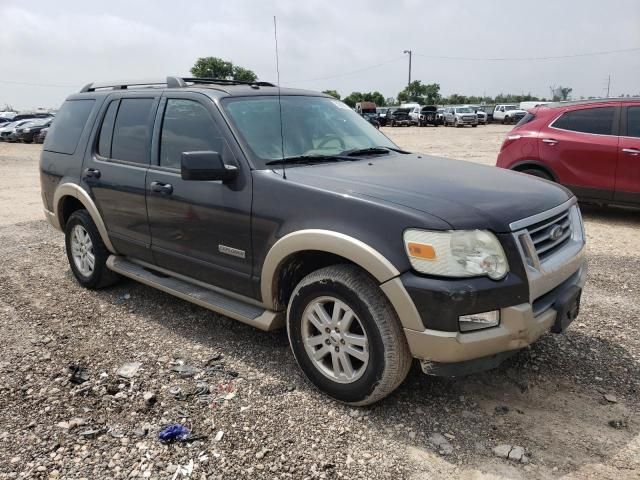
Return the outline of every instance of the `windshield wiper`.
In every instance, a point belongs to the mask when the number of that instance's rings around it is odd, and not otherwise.
[[[351,156],[351,157],[356,156],[370,155],[383,154],[388,154],[392,151],[405,154],[409,152],[399,149],[390,147],[378,146],[373,147],[343,151],[340,155]]]
[[[354,159],[348,156],[346,156],[339,154],[341,155],[303,155],[287,157],[266,162],[265,165],[297,164],[330,162],[335,161],[344,160],[349,161],[353,161]]]

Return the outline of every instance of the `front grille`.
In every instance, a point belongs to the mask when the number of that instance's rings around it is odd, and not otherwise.
[[[570,214],[570,210],[567,210],[538,223],[529,226],[527,229],[539,259],[541,261],[550,256],[562,247],[571,237],[573,232]]]
[[[475,117],[471,116],[462,116],[463,120],[471,121],[474,120]]]

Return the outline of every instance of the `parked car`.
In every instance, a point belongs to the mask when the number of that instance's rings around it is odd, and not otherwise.
[[[478,118],[478,124],[486,125],[488,122],[488,115],[479,106],[475,105],[465,105],[468,107],[472,110],[474,111]]]
[[[32,113],[23,113],[15,115],[13,119],[15,121],[21,120],[25,120],[39,118],[51,118],[54,116],[50,113],[47,113],[36,112]]]
[[[380,124],[378,120],[377,114],[373,113],[367,113],[362,113],[362,117],[375,127],[379,129],[380,128]]]
[[[43,144],[46,138],[49,128],[47,127],[42,129],[41,129],[39,133],[37,135],[34,140],[34,142],[39,144]]]
[[[613,203],[640,206],[640,99],[630,99],[624,98],[558,103],[532,109],[506,137],[502,145],[497,161],[497,166],[514,170],[557,182],[572,190],[581,200],[603,204]]]
[[[45,118],[29,121],[23,125],[17,128],[14,133],[16,140],[21,142],[28,143],[32,143],[41,130],[50,126],[53,118],[49,117],[50,118]]]
[[[440,123],[440,122],[437,116],[437,110],[438,110],[436,106],[431,105],[431,106],[423,106],[420,112],[419,122],[419,126],[433,125],[437,127]]]
[[[0,127],[0,141],[14,141],[15,135],[14,135],[16,128],[17,128],[29,122],[29,119],[25,120],[15,121]]]
[[[389,108],[387,107],[377,107],[376,110],[378,121],[380,126],[386,126],[387,115]]]
[[[444,125],[444,114],[445,108],[443,107],[439,107],[437,110],[437,112],[436,117],[440,125]]]
[[[447,126],[462,127],[466,125],[470,125],[473,127],[477,127],[478,123],[478,117],[472,109],[468,107],[446,107],[444,113],[444,125]]]
[[[495,106],[493,114],[493,121],[499,121],[503,124],[516,124],[525,116],[527,112],[519,109],[518,105],[508,104],[499,104]]]
[[[406,104],[402,106],[404,107],[402,108],[409,108],[409,115],[411,120],[411,124],[414,125],[419,126],[420,124],[420,119],[422,106],[418,104]]]
[[[390,127],[403,126],[411,126],[412,122],[410,115],[410,108],[397,108],[392,111],[390,118],[387,118],[387,122]]]
[[[495,109],[495,105],[487,104],[479,106],[479,110],[483,111],[487,116],[487,123],[491,123],[494,121],[493,117],[493,113]]]
[[[576,318],[586,277],[585,245],[580,212],[572,193],[552,183],[493,167],[405,152],[345,105],[324,94],[276,87],[271,84],[168,77],[163,85],[140,89],[144,81],[90,84],[64,102],[45,141],[39,166],[45,215],[53,226],[64,231],[69,266],[79,284],[90,289],[106,287],[124,276],[263,330],[285,327],[293,354],[309,381],[335,399],[351,405],[370,405],[400,386],[416,357],[427,374],[459,375],[490,368],[549,331],[560,333]],[[561,228],[565,239],[535,248],[532,239]]]

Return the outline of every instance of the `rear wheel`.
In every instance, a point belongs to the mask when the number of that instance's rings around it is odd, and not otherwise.
[[[86,210],[82,209],[72,213],[65,226],[65,242],[67,255],[72,272],[79,283],[86,288],[93,289],[102,288],[116,283],[120,277],[105,266],[109,254],[91,217]]]
[[[553,181],[553,178],[546,172],[540,169],[536,168],[525,168],[527,169],[520,170],[520,172],[540,178],[551,181]]]
[[[378,401],[390,394],[405,378],[411,365],[412,359],[405,336],[394,310],[374,280],[365,272],[353,265],[336,265],[321,269],[308,275],[296,286],[289,303],[287,319],[287,331],[295,358],[309,380],[318,388],[337,400],[353,405],[367,405]]]

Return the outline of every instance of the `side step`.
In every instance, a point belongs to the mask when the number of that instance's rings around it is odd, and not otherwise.
[[[154,273],[152,267],[146,268],[121,256],[111,255],[106,262],[109,269],[122,275],[180,298],[265,331],[277,329],[284,326],[284,318],[282,312],[274,312],[241,300],[207,288],[177,277],[164,275],[165,271]]]

